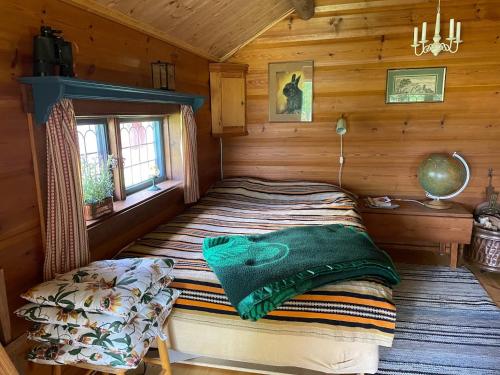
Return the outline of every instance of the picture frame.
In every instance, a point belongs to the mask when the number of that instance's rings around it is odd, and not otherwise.
[[[387,73],[386,104],[432,103],[435,102],[444,102],[445,85],[446,75],[446,67],[434,67],[430,68],[389,69]]]
[[[269,63],[268,67],[269,81],[269,122],[312,122],[313,98],[313,78],[314,64],[311,59],[306,61],[281,62]]]
[[[151,63],[151,67],[153,88],[158,89],[166,90],[175,91],[175,65],[167,62],[158,61]]]

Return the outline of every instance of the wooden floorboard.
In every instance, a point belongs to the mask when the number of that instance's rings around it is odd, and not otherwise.
[[[500,307],[500,273],[496,273],[486,272],[480,270],[474,267],[470,267],[471,271],[473,271],[476,276],[482,285],[488,293],[497,306]]]

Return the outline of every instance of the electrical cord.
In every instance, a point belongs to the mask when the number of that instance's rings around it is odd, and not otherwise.
[[[426,205],[422,202],[417,200],[411,199],[395,198],[391,198],[392,201],[397,201],[412,202],[417,203],[424,206]]]
[[[343,134],[341,134],[340,137],[340,154],[339,163],[340,163],[338,179],[339,183],[339,187],[342,187],[342,178],[344,161],[343,150]]]
[[[223,141],[221,136],[220,139],[220,173],[221,181],[224,180],[224,176],[223,161]]]

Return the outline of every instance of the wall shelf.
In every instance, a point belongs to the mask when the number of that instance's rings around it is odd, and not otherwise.
[[[53,105],[63,98],[85,100],[121,101],[130,102],[157,103],[182,104],[191,105],[195,112],[203,105],[204,100],[204,96],[163,90],[134,87],[80,79],[76,78],[56,76],[45,76],[43,77],[21,77],[18,81],[32,86],[32,90],[34,106],[34,112],[36,123],[40,124],[46,122],[48,119],[50,111]]]

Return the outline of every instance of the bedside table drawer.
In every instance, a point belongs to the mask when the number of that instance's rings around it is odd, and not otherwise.
[[[452,243],[469,244],[471,241],[471,235],[473,222],[470,218],[407,215],[402,214],[382,213],[381,212],[373,213],[364,212],[362,215],[369,234],[375,241],[382,242],[425,241],[439,243]]]

